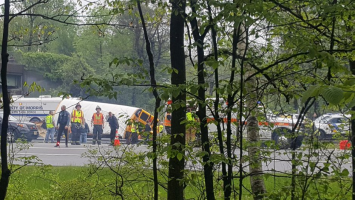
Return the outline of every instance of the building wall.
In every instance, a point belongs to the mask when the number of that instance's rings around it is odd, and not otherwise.
[[[23,92],[23,85],[25,81],[24,78],[24,71],[25,73],[24,65],[17,64],[17,63],[10,59],[8,65],[7,71],[8,77],[7,75],[8,81],[8,87],[9,91],[11,94],[9,95],[21,95]],[[2,93],[2,90],[0,86],[0,90]],[[1,68],[1,62],[0,64],[0,70]],[[0,84],[1,86],[1,82]]]

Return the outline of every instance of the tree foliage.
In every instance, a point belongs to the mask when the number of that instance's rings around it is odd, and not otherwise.
[[[67,27],[53,17],[49,19],[40,17],[47,9],[32,9],[24,15],[13,19],[13,50],[20,50],[21,61],[30,69],[42,74],[46,79],[59,83],[61,90],[80,96],[90,95],[97,99],[151,109],[154,103],[152,91],[156,100],[173,101],[171,107],[163,106],[153,110],[163,116],[167,110],[173,112],[172,136],[165,140],[154,137],[154,151],[136,158],[147,157],[148,163],[154,160],[155,184],[157,189],[157,170],[170,170],[164,177],[169,180],[158,182],[167,189],[168,199],[183,199],[185,186],[192,185],[199,190],[199,198],[215,199],[221,192],[224,199],[238,198],[271,199],[320,199],[335,198],[344,199],[350,197],[344,186],[350,187],[347,178],[350,170],[344,169],[343,162],[349,158],[349,152],[339,155],[330,150],[330,144],[321,140],[321,134],[303,117],[330,111],[340,111],[346,114],[353,114],[355,102],[354,89],[354,13],[355,4],[352,0],[336,1],[321,1],[315,0],[303,1],[279,0],[261,1],[217,1],[193,0],[189,1],[148,1],[142,6],[140,18],[136,6],[136,1],[120,1],[104,2],[89,8],[86,14],[95,16],[83,22],[94,26]],[[198,106],[198,120],[195,129],[202,134],[202,149],[195,150],[185,139],[187,122],[185,118],[186,106]],[[259,191],[252,185],[252,191],[242,189],[247,188],[244,179],[268,180],[272,175],[275,181],[280,174],[289,180],[277,188]],[[279,133],[266,115],[275,114],[299,114],[287,131]],[[281,160],[291,165],[289,173],[272,168],[267,171],[260,170],[261,163],[276,162]],[[61,7],[58,12],[71,13],[76,6],[65,2],[55,1],[47,5],[49,12],[55,6]],[[263,141],[265,148],[261,148],[256,132],[267,130],[272,130],[268,141]],[[329,179],[342,186],[337,196],[328,187]],[[47,41],[33,48],[20,48],[20,42],[33,45],[37,41]],[[331,134],[335,142],[344,139],[350,134],[348,130],[347,134]],[[202,175],[192,167],[204,169],[203,180],[195,177]],[[75,24],[80,21],[78,16],[72,18],[68,24]],[[286,147],[292,149],[283,153],[277,150]],[[220,180],[224,180],[222,187],[214,187]],[[244,135],[254,132],[254,140]],[[58,40],[49,40],[58,33]],[[21,10],[23,3],[19,3],[17,9]],[[54,11],[45,15],[54,16]],[[163,145],[169,139],[170,145]],[[304,141],[302,147],[298,140]],[[245,138],[249,138],[251,142],[246,142]],[[210,103],[207,98],[214,98]],[[288,144],[281,144],[284,139]],[[244,120],[249,121],[245,127]],[[35,17],[31,13],[40,14]],[[150,49],[147,54],[145,47]],[[185,168],[185,164],[192,165]]]

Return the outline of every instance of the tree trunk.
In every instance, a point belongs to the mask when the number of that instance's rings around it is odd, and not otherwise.
[[[154,189],[154,200],[158,200],[158,185],[157,164],[157,158],[156,154],[157,144],[157,128],[158,110],[159,109],[161,100],[158,94],[156,85],[155,72],[154,58],[152,52],[150,42],[148,36],[147,30],[145,24],[145,20],[142,11],[140,3],[140,0],[138,0],[137,3],[138,8],[140,17],[141,18],[144,35],[144,36],[146,43],[146,51],[149,59],[150,73],[150,78],[151,86],[154,90],[152,92],[155,98],[156,102],[155,103],[154,112],[153,133],[153,167]]]
[[[29,31],[29,37],[27,50],[29,53],[32,49],[33,38],[33,34],[34,28],[35,30],[34,23],[35,17],[30,15],[29,18],[30,22]],[[30,13],[28,14],[33,14],[32,11],[32,9],[31,8],[28,12]],[[26,1],[22,1],[24,2],[24,6],[27,7],[27,3]]]
[[[257,87],[256,82],[255,76],[245,83],[245,88],[247,92],[246,103],[246,110],[250,114],[247,120],[246,129],[247,127],[247,137],[249,144],[248,152],[249,158],[249,163],[250,183],[253,195],[255,200],[263,199],[263,195],[267,192],[265,186],[262,173],[262,164],[260,150],[260,146],[259,127],[257,118],[254,114],[258,114],[257,110],[258,92],[255,88]],[[245,59],[248,46],[248,31],[244,24],[241,25],[240,33],[242,33],[240,40],[238,44],[238,52],[239,56]],[[240,65],[245,65],[246,74],[253,74],[254,70],[242,60]],[[241,98],[242,102],[245,99]]]
[[[240,30],[238,29],[235,24],[233,31],[232,42],[233,47],[232,50],[232,62],[231,73],[229,82],[231,89],[232,90],[228,92],[227,99],[227,138],[226,138],[227,156],[228,161],[227,168],[227,173],[225,193],[225,199],[230,199],[232,190],[231,188],[232,184],[233,175],[232,154],[231,138],[232,132],[232,126],[231,122],[232,118],[232,110],[234,106],[233,86],[234,82],[236,65],[237,49],[237,45],[239,38],[237,33],[237,29]],[[240,183],[242,183],[242,168],[239,170],[240,174]],[[240,146],[240,156],[242,156],[242,149]],[[239,192],[240,198],[241,200],[241,189]],[[242,135],[240,135],[240,141],[242,141]],[[242,166],[242,162],[240,162],[240,166]],[[240,133],[241,129],[241,127],[239,131]]]
[[[351,117],[351,143],[352,147],[351,151],[352,163],[352,200],[355,200],[355,146],[355,114],[352,114]],[[353,75],[355,75],[355,60],[351,60],[349,63],[350,65],[350,69]],[[354,112],[355,110],[355,106],[350,109]]]
[[[184,200],[184,184],[181,183],[184,177],[184,165],[185,161],[184,157],[185,153],[183,149],[185,145],[185,126],[181,126],[181,122],[186,119],[186,108],[182,106],[172,110],[171,131],[171,146],[173,154],[177,154],[169,156],[168,189],[168,200]],[[185,63],[184,40],[184,23],[185,21],[184,16],[186,4],[186,0],[170,0],[172,6],[170,28],[170,43],[171,65],[173,70],[177,70],[179,72],[177,73],[173,71],[171,78],[171,82],[173,86],[178,87],[186,84],[186,70]],[[177,93],[172,95],[172,104],[177,103],[186,105],[186,93],[184,88]],[[177,155],[182,155],[183,155],[180,160]]]
[[[204,36],[201,36],[200,33],[196,17],[194,17],[191,19],[191,27],[193,31],[192,33],[196,44],[198,61],[198,92],[198,99],[199,99],[198,103],[199,111],[197,112],[200,122],[201,139],[202,147],[202,151],[206,152],[203,157],[204,169],[204,173],[206,192],[206,198],[209,200],[213,200],[215,199],[213,183],[213,164],[210,160],[211,153],[208,132],[206,111],[205,96],[205,79],[204,74],[205,70],[204,61]],[[192,14],[193,16],[197,15],[195,6],[197,2],[196,0],[191,0],[190,2],[192,10]]]
[[[5,0],[4,9],[4,19],[3,36],[1,54],[2,65],[1,66],[1,77],[3,100],[3,115],[1,131],[1,168],[0,191],[0,199],[5,199],[9,182],[11,172],[8,167],[7,152],[7,140],[8,120],[10,113],[10,103],[7,86],[7,66],[9,54],[7,52],[9,24],[9,18],[10,2],[9,0]]]
[[[254,197],[255,200],[259,199],[263,199],[263,194],[267,193],[266,192],[265,186],[262,173],[262,165],[260,151],[259,143],[260,141],[259,134],[258,121],[256,117],[254,116],[250,116],[252,117],[248,117],[247,124],[248,143],[252,146],[248,148],[248,152],[250,159],[249,163],[250,179],[250,183],[251,187]]]
[[[224,148],[224,144],[222,132],[221,127],[221,120],[219,114],[219,100],[220,96],[219,91],[219,72],[218,67],[217,67],[214,72],[214,76],[215,80],[214,79],[215,85],[215,96],[216,98],[214,102],[214,117],[216,121],[218,142],[220,154],[224,156],[225,155]],[[216,33],[215,25],[212,18],[212,12],[210,6],[208,2],[209,19],[211,26],[212,24],[211,30],[212,42],[214,57],[215,62],[219,61],[218,60],[217,36],[217,31]],[[226,189],[231,186],[228,186],[228,180],[227,173],[226,164],[227,163],[223,162],[221,163],[222,171],[223,188],[224,194],[224,199],[229,199],[229,196],[226,195]]]
[[[250,146],[248,149],[249,161],[250,183],[253,194],[255,200],[263,199],[263,194],[265,194],[266,190],[263,178],[262,172],[263,172],[262,168],[262,164],[260,150],[260,144],[259,129],[257,117],[252,115],[247,118],[247,133],[248,141]],[[246,99],[246,106],[249,113],[258,113],[254,112],[257,107],[257,100],[255,94],[250,94],[250,92],[255,90],[254,88],[256,81],[252,79],[246,83],[246,90],[251,98]],[[257,92],[252,92],[255,93]]]

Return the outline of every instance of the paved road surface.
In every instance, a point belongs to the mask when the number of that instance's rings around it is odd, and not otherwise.
[[[42,142],[38,142],[34,141],[29,149],[21,151],[16,154],[19,157],[26,156],[30,156],[34,155],[41,159],[43,163],[55,166],[83,166],[90,163],[89,158],[83,156],[84,153],[88,151],[88,149],[99,148],[102,150],[113,150],[113,147],[108,145],[109,140],[103,143],[106,143],[100,146],[88,144],[82,145],[70,145],[66,147],[62,144],[61,148],[54,147],[55,144],[51,143],[43,143],[43,139]],[[270,157],[275,158],[275,160],[266,162],[263,163],[263,170],[270,172],[274,170],[281,172],[291,172],[291,165],[289,161],[291,156],[289,151],[281,151],[283,150],[272,153]],[[136,152],[149,151],[146,145],[141,145],[139,146],[129,146]],[[190,161],[187,164],[187,168],[193,169],[202,170],[202,165],[192,165]],[[351,172],[351,167],[350,160],[345,160],[346,163],[342,165],[342,169],[346,168]],[[327,159],[326,157],[322,157],[318,162],[318,166],[323,166]],[[335,167],[337,162],[334,157],[330,162],[336,162],[332,165]],[[339,151],[339,150],[334,153],[339,154],[344,153],[344,151]],[[127,144],[122,144],[121,147],[127,147]],[[245,172],[248,171],[248,167],[245,167]],[[194,149],[199,151],[199,148]],[[246,166],[248,164],[243,164]]]
[[[56,143],[32,143],[32,145],[29,149],[23,150],[15,154],[19,157],[37,156],[45,164],[56,166],[83,166],[89,163],[89,158],[82,155],[87,151],[88,153],[88,149],[97,149],[99,148],[104,151],[107,150],[113,150],[113,147],[107,144],[99,145],[101,146],[88,144],[78,145],[73,145],[69,144],[67,148],[62,142],[60,147],[54,147]],[[141,151],[146,151],[148,146],[141,145],[143,146],[135,146],[134,149],[136,152]],[[126,146],[124,143],[122,146]]]

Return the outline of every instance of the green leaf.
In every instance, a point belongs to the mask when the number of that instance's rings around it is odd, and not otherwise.
[[[183,157],[183,154],[182,153],[178,153],[177,156],[176,156],[179,161],[181,161]]]
[[[350,174],[349,173],[348,169],[344,169],[341,173],[342,176],[346,177]]]
[[[348,107],[351,108],[355,106],[355,97],[353,100],[349,102]]]
[[[302,100],[302,103],[305,103],[306,102],[308,98],[316,96],[320,95],[319,94],[320,86],[316,85],[313,85],[311,86],[304,92],[301,100]]]
[[[349,79],[345,81],[344,84],[346,86],[351,86],[355,84],[355,79]]]
[[[344,91],[339,88],[332,86],[325,88],[321,91],[321,95],[325,98],[326,101],[334,105],[336,105],[340,103],[344,96]]]

